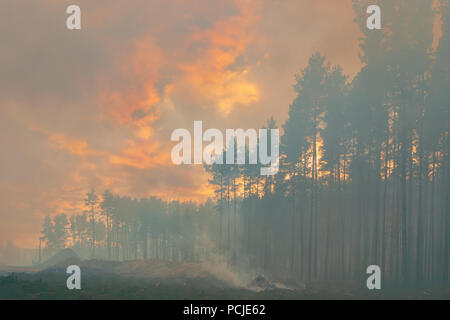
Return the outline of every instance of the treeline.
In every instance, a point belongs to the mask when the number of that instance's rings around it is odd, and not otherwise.
[[[154,197],[150,198],[136,199],[114,195],[108,189],[101,195],[97,195],[94,190],[90,190],[84,199],[87,210],[82,214],[68,217],[64,214],[57,215],[52,218],[46,216],[42,227],[41,248],[41,260],[48,258],[62,249],[68,247],[72,248],[83,257],[119,260],[142,259],[156,258],[174,261],[198,260],[207,254],[203,243],[206,238],[217,229],[215,225],[214,205],[210,200],[200,206],[190,202],[182,203],[176,201],[166,202]]]

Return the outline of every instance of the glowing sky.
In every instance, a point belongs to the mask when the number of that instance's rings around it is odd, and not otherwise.
[[[348,75],[353,76],[361,67],[358,55],[358,39],[360,35],[349,0],[330,1],[326,0],[151,0],[99,0],[81,1],[37,0],[0,1],[0,151],[0,242],[11,239],[19,246],[35,246],[44,215],[81,213],[83,209],[83,194],[92,187],[101,193],[107,188],[114,192],[137,197],[156,195],[164,198],[201,201],[212,195],[202,166],[173,166],[170,160],[170,133],[177,128],[192,129],[193,120],[202,120],[205,127],[226,128],[257,128],[273,115],[280,126],[284,121],[294,94],[292,87],[295,74],[305,67],[308,59],[317,50],[335,64],[341,64]],[[65,28],[66,8],[70,4],[79,4],[82,11],[82,31],[70,31]]]

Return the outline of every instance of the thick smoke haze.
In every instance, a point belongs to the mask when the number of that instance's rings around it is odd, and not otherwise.
[[[82,9],[82,30],[74,32],[65,28],[66,7],[74,2],[51,0],[29,1],[16,0],[0,2],[0,127],[2,133],[0,137],[0,243],[12,240],[17,247],[36,247],[44,215],[83,213],[83,195],[93,187],[101,192],[106,189],[134,197],[158,196],[167,199],[204,201],[213,194],[207,175],[201,166],[173,166],[170,160],[170,133],[176,128],[192,128],[193,120],[202,119],[205,126],[219,128],[260,127],[272,114],[279,125],[286,120],[290,104],[295,96],[293,88],[295,73],[305,67],[311,54],[320,50],[332,63],[342,65],[345,73],[353,77],[361,68],[358,45],[359,27],[355,22],[351,1],[264,0],[258,1],[132,1],[75,1]]]

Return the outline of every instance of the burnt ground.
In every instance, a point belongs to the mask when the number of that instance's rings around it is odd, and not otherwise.
[[[450,288],[439,286],[425,286],[421,289],[393,283],[384,283],[381,290],[367,290],[364,279],[357,282],[316,282],[308,284],[268,279],[260,275],[244,280],[222,266],[207,265],[194,262],[177,263],[158,260],[111,261],[99,260],[82,260],[71,250],[65,249],[44,264],[30,267],[0,267],[0,299],[43,299],[48,300],[71,299],[168,299],[193,299],[197,300],[208,299],[216,300],[225,299],[253,300],[292,299],[406,299],[450,299]],[[66,286],[67,277],[66,267],[73,264],[80,266],[82,274],[81,279],[81,290],[68,290]]]
[[[116,273],[110,270],[106,272],[101,272],[97,269],[87,269],[82,267],[82,273],[81,290],[68,290],[66,286],[67,275],[64,268],[52,268],[37,272],[21,272],[0,276],[0,299],[43,299],[48,300],[71,299],[165,299],[169,300],[178,299],[209,299],[213,300],[228,299],[248,299],[252,300],[293,299],[401,299],[450,299],[450,290],[446,288],[425,288],[420,290],[401,286],[386,286],[380,290],[370,290],[347,283],[314,283],[300,287],[288,287],[265,280],[258,279],[263,285],[259,287],[253,283],[242,286],[237,286],[208,274],[200,276],[193,276],[182,272],[166,275],[145,276],[141,274],[134,275]]]

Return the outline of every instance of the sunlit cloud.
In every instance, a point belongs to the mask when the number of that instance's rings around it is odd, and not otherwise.
[[[74,155],[81,156],[91,156],[98,155],[101,153],[98,151],[96,151],[90,148],[86,140],[69,137],[61,133],[52,132],[48,130],[36,128],[34,127],[30,127],[30,130],[44,134],[47,136],[49,145],[59,150],[64,150]]]

